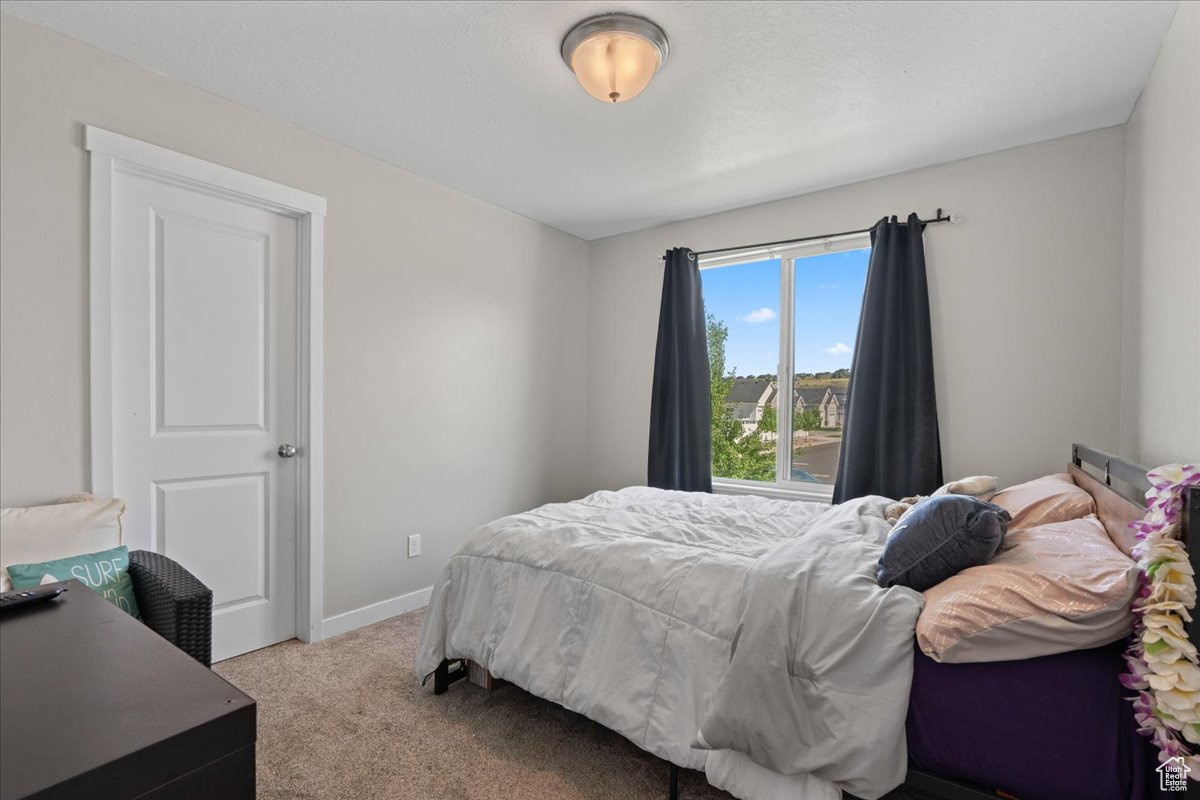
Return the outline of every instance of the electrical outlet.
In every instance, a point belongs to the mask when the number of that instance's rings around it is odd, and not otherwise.
[[[407,541],[407,554],[410,559],[421,555],[421,539],[420,535],[409,535]]]

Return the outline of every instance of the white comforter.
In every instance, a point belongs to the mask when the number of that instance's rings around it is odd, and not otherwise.
[[[624,735],[639,746],[680,766],[707,770],[711,782],[749,800],[837,797],[843,787],[869,800],[899,785],[905,773],[904,717],[911,678],[913,633],[921,595],[906,589],[880,589],[872,575],[889,527],[883,518],[884,498],[866,498],[834,507],[822,504],[629,488],[507,517],[480,528],[451,560],[435,584],[421,634],[415,669],[423,678],[445,658],[470,658],[497,676],[584,715]]]

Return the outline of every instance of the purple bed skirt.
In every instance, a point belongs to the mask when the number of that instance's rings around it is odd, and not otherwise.
[[[916,650],[914,676],[906,727],[910,766],[939,777],[972,783],[988,791],[998,790],[1021,800],[1159,800],[1170,795],[1159,791],[1153,750],[1148,739],[1137,734],[1131,704],[1117,677],[1123,669],[1123,642],[1105,647],[1019,661],[970,664],[940,664]]]

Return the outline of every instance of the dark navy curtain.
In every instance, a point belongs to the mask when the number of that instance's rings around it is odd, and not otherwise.
[[[706,327],[698,260],[694,252],[686,248],[675,248],[666,252],[652,390],[648,462],[648,486],[666,489],[711,492],[711,412]]]
[[[835,503],[871,494],[895,498],[930,493],[943,483],[935,393],[928,293],[922,234],[924,227],[913,213],[904,224],[884,217],[871,231],[872,250],[852,366],[834,497]]]

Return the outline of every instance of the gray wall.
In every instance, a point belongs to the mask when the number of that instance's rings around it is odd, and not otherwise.
[[[325,196],[329,200],[326,227],[326,482],[325,613],[326,617],[431,585],[438,570],[474,527],[495,517],[584,492],[587,248],[584,242],[12,17],[0,18],[0,219],[0,505],[45,502],[88,487],[87,282],[87,157],[81,146],[81,125],[89,123]],[[405,559],[405,536],[423,533],[423,556]]]
[[[644,482],[650,385],[661,282],[660,254],[671,245],[704,249],[861,228],[888,214],[932,214],[938,206],[963,214],[963,223],[932,226],[926,234],[939,414],[947,478],[992,473],[1011,483],[1065,467],[1073,439],[1109,449],[1118,446],[1125,129],[1118,126],[866,182],[590,242],[588,451],[592,486],[603,489]]]
[[[1116,127],[598,241],[591,245],[22,21],[0,15],[0,219],[0,505],[49,501],[87,486],[86,156],[81,147],[81,124],[92,123],[328,197],[326,256],[326,617],[424,587],[473,526],[510,511],[644,480],[650,382],[661,275],[658,257],[668,246],[710,247],[861,227],[886,214],[943,207],[964,214],[962,224],[934,226],[926,233],[946,474],[994,473],[1011,482],[1063,467],[1071,440],[1086,441],[1155,462],[1200,457],[1200,385],[1178,361],[1197,356],[1200,267],[1197,48],[1200,7],[1183,3],[1128,128]],[[405,559],[404,538],[423,533],[424,556]]]
[[[1148,81],[1127,126],[1124,354],[1122,422],[1122,451],[1149,465],[1178,461],[1200,462],[1200,147],[1200,2],[1180,3]]]

